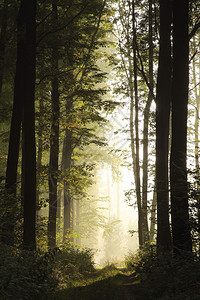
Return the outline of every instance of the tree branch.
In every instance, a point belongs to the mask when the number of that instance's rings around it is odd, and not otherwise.
[[[198,17],[198,22],[196,23],[191,31],[191,33],[190,31],[188,38],[189,36],[189,40],[194,36],[200,27],[200,22]]]
[[[147,77],[144,70],[143,62],[141,56],[139,52],[138,46],[136,43],[136,49],[138,57],[140,62],[141,68],[139,68],[138,64],[137,66],[138,70],[139,70],[143,77],[150,92],[152,96],[152,97],[154,100],[154,102],[156,98],[151,87],[149,82],[148,81]]]
[[[61,27],[57,28],[56,29],[45,33],[41,36],[37,42],[37,45],[47,36],[51,34],[57,33],[58,32],[66,28],[79,16],[80,16],[83,11],[84,11],[88,4],[86,4],[71,20]]]

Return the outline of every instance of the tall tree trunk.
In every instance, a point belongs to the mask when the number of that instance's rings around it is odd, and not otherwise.
[[[187,177],[186,162],[187,142],[187,115],[188,95],[189,73],[189,50],[188,27],[188,0],[174,0],[173,3],[173,75],[172,98],[172,135],[171,158],[171,170],[170,174],[171,184],[171,208],[172,224],[173,246],[176,254],[180,250],[192,251],[192,246],[189,221],[188,202]]]
[[[23,245],[25,249],[33,250],[36,248],[35,231],[36,202],[36,159],[35,136],[35,114],[34,103],[35,81],[36,50],[36,0],[21,0],[21,8],[19,16],[19,24],[22,26],[18,36],[19,41],[22,37],[22,45],[24,35],[25,57],[21,55],[24,54],[24,48],[22,51],[21,44],[18,50],[18,58],[25,61],[24,65],[25,69],[20,71],[24,74],[24,81],[20,83],[20,88],[24,89],[23,97],[24,107],[23,123],[24,127],[23,129],[24,137],[24,201],[24,228]]]
[[[65,177],[64,182],[64,219],[63,238],[63,242],[67,241],[66,240],[67,234],[70,231],[71,227],[71,202],[70,187],[69,180],[67,177],[69,174],[71,166],[71,158],[73,149],[72,148],[72,131],[67,128],[66,127],[64,140],[63,144],[62,165],[62,170],[64,174]],[[67,105],[67,112],[69,113],[70,110],[72,106],[72,102]]]
[[[2,242],[12,245],[14,241],[14,210],[16,205],[15,201],[16,201],[17,175],[17,171],[19,155],[20,137],[22,118],[23,107],[24,93],[25,68],[26,62],[24,58],[26,57],[26,49],[25,34],[22,35],[23,31],[23,26],[26,20],[22,20],[23,14],[24,9],[22,3],[18,15],[18,20],[17,24],[18,28],[17,51],[17,57],[15,78],[14,87],[14,94],[12,114],[9,141],[8,154],[7,161],[6,178],[6,182],[5,187],[8,194],[9,203],[7,203],[7,211],[2,231]]]
[[[199,119],[200,99],[200,86],[198,89],[197,86],[197,74],[196,76],[197,70],[197,66],[195,62],[195,59],[193,59],[193,74],[194,90],[196,106],[195,109],[195,125],[194,123],[195,131],[195,156],[195,166],[197,179],[196,182],[196,188],[198,191],[200,187],[199,184],[200,173],[199,166],[200,168],[199,161]],[[197,208],[198,225],[199,243],[198,248],[199,246],[199,254],[200,252],[200,203],[200,199],[198,199]],[[193,50],[195,53],[196,49],[196,45],[195,36],[193,39]],[[199,61],[198,65],[200,71],[200,59],[199,57]]]
[[[157,196],[156,191],[156,190],[154,187],[153,195],[152,204],[151,211],[151,215],[150,222],[151,220],[150,227],[150,231],[149,236],[150,242],[153,242],[154,240],[155,231],[156,219],[156,194]]]
[[[24,211],[24,233],[23,240],[24,248],[35,249],[35,204],[36,182],[35,144],[35,136],[34,103],[35,77],[35,52],[36,28],[35,24],[36,16],[36,2],[32,0],[27,3],[26,1],[22,0],[20,6],[17,22],[17,28],[18,32],[17,41],[17,56],[15,80],[13,108],[10,133],[8,154],[6,176],[6,189],[9,195],[9,200],[7,218],[9,222],[3,230],[3,235],[2,239],[4,243],[13,244],[14,226],[14,215],[17,178],[17,171],[19,154],[20,136],[23,113],[24,153],[24,187],[23,191]]]
[[[195,128],[196,134],[195,139],[196,143],[195,156],[195,162],[196,168],[198,171],[199,177],[200,179],[200,171],[199,154],[199,121],[200,103],[200,86],[199,84],[198,93],[198,98],[196,98],[197,111],[196,112],[196,130]],[[200,199],[198,199],[198,226],[199,244],[199,255],[200,253]],[[198,65],[199,73],[199,83],[200,81],[200,54],[199,57],[199,61]],[[198,40],[200,41],[200,33],[198,36]]]
[[[41,99],[39,99],[39,112],[38,131],[38,139],[37,158],[36,163],[37,175],[37,179],[36,198],[36,212],[37,218],[39,215],[39,207],[40,197],[39,180],[41,172],[42,162],[43,143],[43,125],[42,118],[44,110],[43,95],[41,95]]]
[[[59,144],[59,85],[57,76],[58,68],[58,51],[57,46],[53,46],[52,53],[52,72],[53,76],[51,84],[52,86],[51,102],[52,112],[51,137],[50,135],[50,149],[49,172],[49,210],[48,231],[48,247],[51,248],[56,247],[56,230],[57,208],[57,186],[58,166]],[[58,17],[57,6],[53,5],[52,11],[53,21],[57,22]]]
[[[169,251],[171,247],[171,238],[169,222],[169,201],[168,168],[169,139],[169,125],[170,111],[171,89],[171,44],[170,40],[171,24],[171,18],[172,14],[170,4],[170,0],[160,0],[160,39],[159,60],[157,84],[156,107],[156,178],[157,200],[157,245],[159,251]]]
[[[148,148],[149,142],[148,138],[149,124],[149,117],[151,104],[153,99],[152,95],[153,87],[153,50],[152,29],[152,25],[153,27],[152,20],[152,0],[149,0],[149,37],[148,35],[149,41],[149,81],[150,89],[148,96],[147,102],[144,111],[144,115],[143,136],[143,172],[142,193],[142,206],[144,222],[144,242],[150,241],[149,240],[148,218],[147,206],[148,184]]]
[[[135,159],[136,165],[136,190],[139,215],[139,243],[141,247],[144,243],[144,218],[142,208],[141,190],[140,171],[140,160],[139,139],[139,104],[138,91],[137,72],[137,56],[136,52],[137,46],[136,36],[135,19],[135,4],[134,0],[132,2],[132,15],[133,37],[133,72],[134,80],[133,84],[134,88],[135,108],[135,120],[134,124],[135,128],[135,153],[136,161]]]
[[[4,0],[1,22],[0,42],[0,96],[1,94],[3,81],[5,58],[6,40],[7,29],[7,25],[8,9],[8,0]]]

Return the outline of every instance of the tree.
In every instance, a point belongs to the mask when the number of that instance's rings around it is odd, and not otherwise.
[[[24,209],[24,226],[23,245],[25,249],[33,250],[36,248],[35,231],[36,198],[36,159],[35,136],[35,115],[34,102],[36,63],[36,1],[34,0],[28,2],[23,0],[22,0],[19,15],[19,19],[18,21],[20,25],[19,38],[18,60],[25,60],[23,67],[25,68],[19,70],[24,75],[23,80],[20,84],[20,88],[24,87],[23,98],[24,109],[23,113],[24,153],[24,193],[23,197]],[[24,27],[27,30],[24,32]]]
[[[173,237],[173,246],[176,253],[180,250],[192,251],[192,245],[190,231],[188,205],[187,172],[186,166],[187,144],[187,117],[188,95],[189,73],[189,51],[188,18],[188,0],[178,1],[180,0],[175,0],[173,3],[173,72],[172,95],[172,142],[171,147],[170,170],[171,198],[172,233]]]
[[[123,93],[130,98],[130,116],[129,121],[131,144],[132,163],[138,211],[138,228],[139,242],[140,248],[149,240],[148,212],[149,164],[149,140],[151,113],[151,105],[154,97],[153,90],[154,85],[153,66],[154,47],[153,42],[153,8],[152,1],[148,1],[148,5],[143,9],[141,15],[141,5],[136,1],[119,1],[118,13],[119,17],[116,21],[118,44],[121,57],[121,63],[118,67],[121,85],[119,93]],[[143,138],[140,137],[140,122],[143,121]],[[143,156],[142,156],[140,147],[143,142]],[[139,13],[141,17],[138,18]]]
[[[1,95],[3,80],[4,71],[5,65],[5,52],[6,46],[7,28],[8,10],[8,0],[4,0],[3,4],[2,13],[1,25],[0,40],[0,95]]]
[[[156,105],[156,179],[157,201],[157,244],[159,248],[165,251],[169,251],[171,244],[171,237],[169,223],[169,194],[168,171],[169,136],[170,100],[171,102],[171,44],[170,40],[171,26],[171,18],[172,14],[170,0],[160,0],[160,43],[159,54],[158,77],[157,82]]]
[[[56,230],[57,208],[57,187],[58,167],[59,145],[59,105],[60,107],[59,100],[59,94],[58,69],[58,52],[57,45],[54,45],[52,49],[52,80],[51,84],[52,88],[51,95],[52,117],[51,129],[50,144],[50,149],[49,172],[49,210],[48,233],[48,247],[56,247]],[[57,5],[52,5],[52,15],[53,23],[56,24],[58,17]]]
[[[9,199],[15,199],[16,194],[17,172],[20,138],[21,125],[23,119],[23,139],[24,143],[23,160],[23,205],[24,210],[23,214],[24,220],[24,229],[23,242],[24,248],[31,249],[35,249],[35,214],[36,180],[35,142],[34,103],[35,77],[36,27],[36,4],[35,0],[27,2],[22,0],[20,5],[17,22],[18,27],[17,48],[17,56],[14,93],[13,109],[10,134],[6,176],[6,189],[11,196]],[[14,203],[8,205],[12,208],[8,212],[7,218],[11,218],[8,229],[4,229],[4,234],[8,235],[8,239],[3,235],[3,241],[7,243],[9,236],[14,234],[14,219],[13,215]],[[13,240],[12,238],[11,244],[13,244]]]

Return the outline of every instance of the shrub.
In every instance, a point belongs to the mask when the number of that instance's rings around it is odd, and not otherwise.
[[[66,246],[58,249],[60,250],[56,253],[54,262],[53,271],[55,276],[59,281],[59,286],[70,287],[76,284],[76,281],[80,281],[81,280],[92,272],[94,271],[94,266],[93,257],[94,253],[89,249],[85,249],[72,246]]]
[[[58,283],[52,275],[52,265],[51,267],[52,255],[49,253],[43,253],[26,251],[22,251],[17,253],[10,247],[4,246],[0,246],[0,285],[1,295],[8,299],[40,299],[52,290],[55,289]]]
[[[140,284],[138,285],[140,297],[139,299],[160,299],[164,300],[171,299],[175,300],[188,299],[200,299],[200,263],[199,258],[194,258],[193,254],[183,253],[181,257],[177,258],[170,255],[156,255],[156,249],[153,245],[135,255],[129,255],[126,259],[126,264],[129,269],[136,272],[138,281]]]

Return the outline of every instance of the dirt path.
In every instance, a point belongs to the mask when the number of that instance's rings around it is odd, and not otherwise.
[[[89,285],[80,287],[72,288],[66,291],[66,298],[61,298],[68,300],[136,300],[138,299],[137,295],[136,280],[134,276],[130,275],[120,274],[116,274],[118,275],[101,280],[95,282]]]

